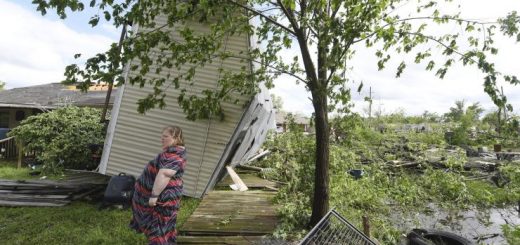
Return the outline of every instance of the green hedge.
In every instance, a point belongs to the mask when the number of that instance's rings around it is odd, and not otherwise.
[[[90,169],[95,168],[97,163],[93,162],[91,158],[90,144],[102,144],[104,139],[103,124],[100,123],[100,110],[91,108],[84,108],[68,106],[45,113],[29,117],[9,133],[9,136],[15,136],[17,140],[22,140],[24,147],[24,151],[38,151],[37,160],[44,164],[43,171],[46,174],[59,174],[64,168],[79,169]]]

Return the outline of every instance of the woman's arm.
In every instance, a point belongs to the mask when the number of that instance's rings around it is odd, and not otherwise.
[[[152,196],[149,200],[149,205],[151,206],[155,206],[157,201],[158,197],[168,184],[168,183],[172,177],[176,174],[176,170],[166,169],[160,169],[158,172],[156,177],[154,183],[152,190]]]

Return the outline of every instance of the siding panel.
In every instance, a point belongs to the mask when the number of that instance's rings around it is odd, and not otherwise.
[[[177,98],[179,94],[173,87],[169,88],[166,102],[167,106],[162,110],[156,109],[149,111],[144,115],[137,113],[137,100],[143,98],[153,91],[149,84],[142,88],[127,84],[121,94],[122,98],[118,116],[110,123],[115,123],[111,147],[106,164],[106,174],[116,175],[121,171],[138,177],[148,161],[152,159],[160,150],[160,136],[162,128],[167,125],[177,125],[183,129],[187,151],[187,168],[184,176],[185,190],[185,196],[200,197],[203,193],[221,158],[245,110],[244,103],[250,99],[240,95],[232,96],[241,100],[241,104],[235,104],[228,102],[221,103],[226,117],[221,122],[219,118],[209,120],[187,121],[182,110],[178,105]],[[189,86],[186,81],[181,81],[181,87],[186,86],[189,92],[196,94],[205,89],[213,89],[217,86],[216,82],[219,76],[218,71],[221,67],[225,69],[239,71],[242,66],[249,66],[238,59],[229,59],[223,62],[216,60],[197,70],[193,86]],[[226,49],[235,51],[246,50],[249,42],[246,36],[229,37]],[[188,68],[184,67],[180,69],[163,70],[160,74],[148,74],[148,78],[156,78],[165,77],[169,72],[173,76],[181,73]],[[196,32],[207,32],[208,28],[198,23],[189,23]],[[158,25],[165,23],[163,18],[158,20]],[[150,56],[158,58],[159,53],[155,52]],[[134,75],[138,71],[129,71],[129,75]],[[174,30],[171,35],[176,35]],[[151,71],[156,71],[152,66]]]

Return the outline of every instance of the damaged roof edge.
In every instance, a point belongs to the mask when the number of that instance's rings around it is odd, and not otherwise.
[[[244,129],[248,130],[255,124],[266,121],[261,119],[260,120],[256,119],[250,120],[254,117],[251,117],[257,106],[260,106],[269,113],[264,114],[270,120],[273,110],[270,99],[263,102],[261,99],[266,97],[270,98],[268,89],[262,84],[260,84],[260,92],[255,95],[248,104],[241,117],[241,119],[237,125],[230,140],[227,145],[217,165],[214,170],[212,175],[202,194],[203,195],[213,188],[220,177],[224,176],[225,172],[225,165],[232,164],[230,161],[235,158],[236,153],[244,147],[248,147],[252,142],[240,142],[237,148],[237,141],[244,139],[245,134],[242,134]],[[265,128],[260,126],[254,134],[255,138],[259,136],[265,139],[266,134],[260,135],[265,131],[261,131],[262,129],[266,131],[269,130],[269,120],[268,121]],[[242,157],[240,162],[232,163],[238,165],[248,160]],[[250,153],[249,149],[245,152]],[[256,147],[261,145],[255,144]],[[272,125],[274,129],[274,121]]]
[[[14,104],[0,103],[0,107],[9,108],[20,108],[37,109],[54,109],[58,107],[56,106],[43,106],[39,104]]]
[[[242,115],[240,120],[236,126],[232,136],[225,149],[223,153],[210,178],[210,180],[207,184],[202,194],[202,195],[206,195],[207,191],[213,188],[218,180],[223,174],[225,164],[230,164],[225,162],[232,159],[233,159],[235,153],[237,152],[238,148],[232,149],[235,147],[235,143],[238,139],[241,132],[241,127],[243,127],[245,120],[247,120],[246,116],[250,113],[249,112],[256,103],[253,103],[257,100],[258,94],[264,93],[269,94],[268,90],[263,83],[259,85],[260,89],[260,92],[254,95],[250,100],[246,107],[247,109],[243,111]],[[248,50],[249,48],[250,50],[252,46],[257,44],[256,43],[251,35],[247,35]],[[254,66],[253,61],[249,61],[249,65],[251,73],[255,69]],[[229,152],[233,150],[235,152]]]
[[[235,152],[231,153],[231,148],[235,145],[233,144],[238,138],[239,133],[240,135],[240,127],[246,119],[245,116],[247,113],[251,105],[254,101],[254,96],[250,101],[247,106],[248,110],[244,110],[240,120],[238,124],[236,126],[232,136],[225,149],[218,163],[213,171],[213,173],[202,194],[202,196],[206,194],[208,190],[212,189],[215,185],[221,173],[224,169],[225,161],[230,158],[229,155],[234,153]]]

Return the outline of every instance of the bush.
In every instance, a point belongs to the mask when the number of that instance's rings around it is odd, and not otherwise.
[[[500,178],[503,180],[498,180],[498,182],[504,182],[508,183],[503,188],[509,192],[509,197],[513,200],[520,200],[520,166],[515,163],[511,163],[500,167]]]
[[[301,238],[304,233],[300,230],[307,225],[311,214],[311,206],[310,206],[314,183],[314,172],[315,154],[314,149],[315,145],[314,136],[305,135],[297,130],[278,135],[265,143],[265,146],[270,149],[272,153],[265,159],[258,162],[258,166],[273,168],[273,171],[268,171],[263,174],[269,179],[284,183],[277,194],[275,201],[280,204],[278,211],[280,215],[282,223],[277,229],[274,236],[286,239],[290,236],[292,238]]]
[[[91,144],[102,144],[104,139],[103,124],[99,123],[100,119],[100,110],[91,108],[82,108],[70,106],[57,109],[50,112],[39,114],[28,118],[10,132],[8,136],[14,136],[23,143],[25,151],[34,151],[38,152],[37,159],[44,164],[43,171],[44,174],[59,174],[64,168],[79,169],[93,169],[97,164],[92,161],[89,146]]]
[[[398,244],[402,234],[409,231],[415,224],[407,224],[406,220],[420,222],[417,213],[434,214],[448,210],[464,210],[468,208],[487,209],[494,206],[510,205],[520,199],[520,167],[513,164],[500,166],[500,174],[504,181],[509,181],[502,189],[485,180],[470,178],[479,172],[464,171],[464,166],[467,161],[466,153],[459,147],[456,152],[444,148],[446,144],[443,138],[445,125],[431,125],[432,130],[424,132],[405,132],[369,127],[357,114],[342,118],[335,118],[331,124],[331,135],[329,172],[330,208],[334,208],[356,227],[362,227],[361,217],[366,215],[370,218],[374,237],[383,244]],[[308,223],[310,219],[314,186],[315,138],[296,130],[269,138],[263,145],[271,151],[270,155],[255,163],[262,167],[272,168],[272,171],[262,171],[264,177],[283,183],[278,192],[275,200],[279,206],[280,223],[274,235],[278,237],[298,240],[307,233]],[[354,169],[363,169],[363,176],[359,179],[349,173]],[[416,162],[417,168],[397,167],[398,164]],[[470,128],[467,124],[459,127],[461,133]],[[516,233],[511,227],[508,231],[513,240]],[[425,152],[430,147],[432,151]]]
[[[520,242],[520,227],[519,225],[513,226],[515,225],[511,225],[505,224],[506,225],[502,225],[502,230],[506,239],[509,245],[510,244],[519,244]]]

